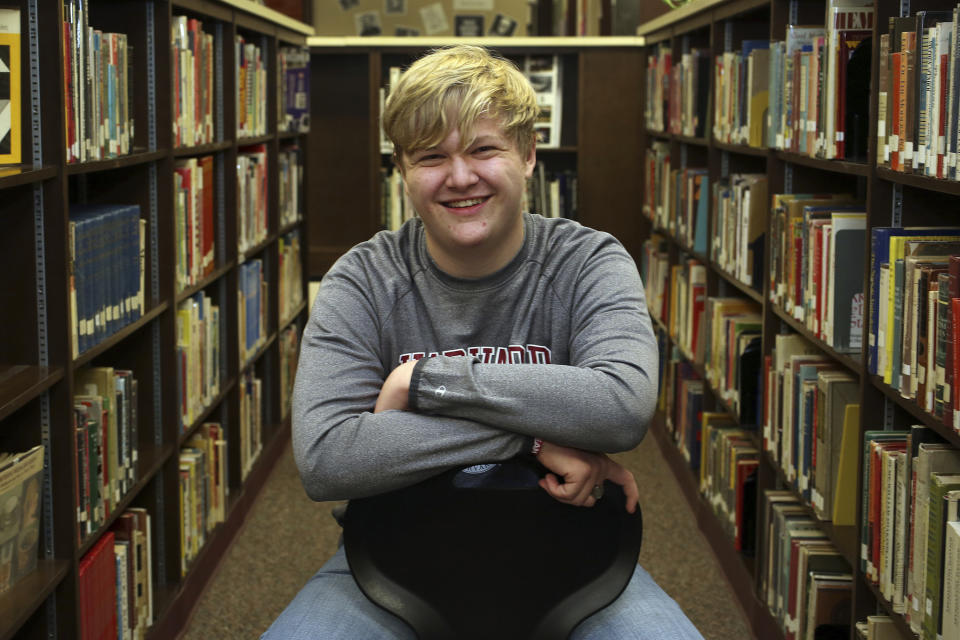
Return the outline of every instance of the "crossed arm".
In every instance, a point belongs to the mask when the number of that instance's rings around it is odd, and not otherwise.
[[[638,488],[634,476],[629,470],[602,454],[589,452],[544,441],[541,450],[537,453],[538,461],[551,471],[538,483],[549,495],[560,502],[577,506],[592,507],[596,501],[592,494],[593,487],[608,479],[622,487],[626,498],[626,511],[634,514],[638,501]],[[408,410],[409,389],[415,361],[411,361],[400,365],[388,376],[378,397],[374,413],[390,410]]]

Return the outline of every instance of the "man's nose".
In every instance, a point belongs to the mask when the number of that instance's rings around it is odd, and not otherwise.
[[[477,182],[478,178],[473,166],[469,159],[459,155],[454,155],[451,160],[450,165],[450,169],[447,178],[447,186],[451,188],[460,189],[468,187]]]

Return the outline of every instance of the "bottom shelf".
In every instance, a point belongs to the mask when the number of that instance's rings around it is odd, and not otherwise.
[[[158,640],[178,637],[184,629],[206,586],[214,574],[219,563],[239,532],[246,517],[284,450],[290,444],[290,424],[288,419],[276,432],[270,443],[265,446],[257,462],[247,477],[243,488],[240,492],[229,497],[230,507],[225,521],[216,528],[191,566],[186,576],[177,587],[166,593],[159,593],[160,613],[147,635],[148,640]]]
[[[10,638],[44,602],[66,575],[70,564],[68,560],[39,560],[35,570],[18,581],[0,600],[0,638]]]
[[[753,575],[753,559],[742,556],[734,547],[733,541],[728,537],[710,507],[700,496],[696,479],[674,443],[664,423],[662,414],[657,414],[650,427],[662,452],[694,514],[700,530],[706,538],[734,593],[749,623],[754,637],[765,640],[779,640],[783,638],[783,634],[763,603],[756,596]]]

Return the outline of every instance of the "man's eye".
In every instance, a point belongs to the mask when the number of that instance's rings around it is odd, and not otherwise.
[[[485,145],[479,147],[474,150],[474,153],[479,154],[488,154],[492,153],[496,151],[496,147],[489,145]]]

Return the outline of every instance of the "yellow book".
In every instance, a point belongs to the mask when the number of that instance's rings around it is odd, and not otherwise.
[[[832,521],[834,526],[852,526],[856,524],[856,517],[858,458],[860,449],[859,432],[860,404],[848,404],[845,410],[838,473],[834,487],[834,492]]]
[[[19,164],[21,160],[21,94],[20,90],[21,80],[20,57],[20,9],[0,9],[0,164]]]

